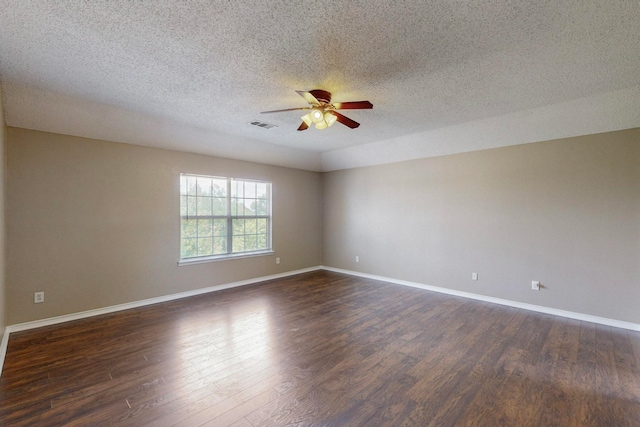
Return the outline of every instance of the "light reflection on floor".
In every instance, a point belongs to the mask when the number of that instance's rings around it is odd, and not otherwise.
[[[174,343],[176,350],[175,359],[180,365],[181,378],[177,379],[187,394],[204,387],[220,387],[218,383],[241,370],[245,375],[258,372],[272,365],[274,361],[272,338],[270,328],[270,306],[267,298],[252,298],[242,303],[236,302],[227,306],[217,306],[204,313],[195,313],[193,317],[180,319],[177,326],[177,337]],[[199,381],[192,381],[195,377]]]

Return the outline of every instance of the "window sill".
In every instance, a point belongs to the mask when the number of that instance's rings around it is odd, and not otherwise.
[[[274,250],[266,250],[264,251],[247,253],[235,254],[229,254],[206,257],[193,258],[189,259],[184,259],[177,262],[178,266],[184,266],[188,265],[205,263],[237,259],[270,255],[274,254]]]

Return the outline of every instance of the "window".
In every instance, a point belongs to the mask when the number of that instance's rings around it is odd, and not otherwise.
[[[181,261],[195,261],[265,253],[271,253],[271,183],[267,182],[229,178],[181,174],[180,179],[181,256]]]

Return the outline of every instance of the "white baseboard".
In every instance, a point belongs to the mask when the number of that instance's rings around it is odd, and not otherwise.
[[[142,300],[96,309],[65,315],[13,325],[7,326],[8,333],[17,332],[56,324],[120,311],[179,299],[247,285],[256,283],[290,276],[321,269],[320,265],[313,267],[245,280],[224,284],[173,294]]]
[[[130,309],[184,298],[256,283],[290,276],[313,271],[321,269],[320,265],[307,268],[235,282],[213,286],[205,288],[137,301],[65,315],[44,319],[7,326],[5,329],[0,346],[0,378],[2,373],[2,369],[6,353],[10,333],[48,326],[57,324]]]
[[[478,300],[512,307],[579,320],[635,331],[640,331],[640,324],[623,321],[563,310],[498,298],[440,287],[375,275],[348,270],[324,266],[321,266],[321,269],[329,271],[387,282],[426,290]]]
[[[8,343],[9,335],[9,331],[5,328],[0,345],[0,378],[1,376],[2,370],[6,354]]]
[[[366,278],[452,295],[548,314],[625,329],[636,331],[640,331],[640,324],[639,324],[551,308],[481,295],[413,282],[326,266],[316,266],[312,267],[266,276],[199,289],[127,303],[55,317],[12,325],[6,327],[0,345],[0,377],[1,375],[10,333],[32,329],[115,312],[184,298],[280,278],[318,270],[325,270],[360,277]]]

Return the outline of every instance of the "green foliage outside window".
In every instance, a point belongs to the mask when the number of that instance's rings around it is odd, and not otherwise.
[[[182,174],[180,178],[181,255],[182,259],[220,256],[271,250],[270,228],[271,214],[271,184],[267,182]]]

